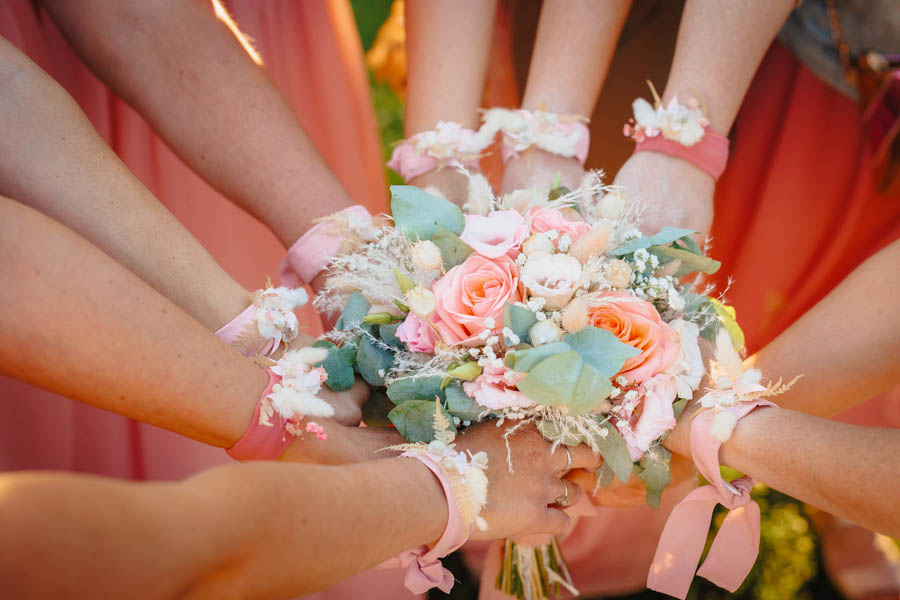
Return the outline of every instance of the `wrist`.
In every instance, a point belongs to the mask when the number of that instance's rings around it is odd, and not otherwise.
[[[434,547],[442,535],[446,527],[449,515],[449,505],[441,483],[432,471],[420,461],[409,457],[400,456],[390,459],[399,465],[403,472],[402,478],[395,481],[409,481],[409,490],[417,490],[421,497],[415,506],[426,508],[422,511],[426,517],[422,524],[422,532],[413,543]]]

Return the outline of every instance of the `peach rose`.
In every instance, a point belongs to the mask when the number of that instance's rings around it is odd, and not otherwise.
[[[523,297],[523,286],[520,281],[518,269],[514,261],[505,255],[490,259],[476,253],[471,255],[461,264],[451,269],[433,285],[433,291],[438,303],[434,315],[434,323],[445,343],[475,346],[483,344],[483,340],[478,337],[484,331],[496,332],[502,330],[504,305],[508,302],[512,303],[521,301]]]
[[[599,295],[588,311],[589,323],[596,327],[608,330],[616,335],[619,340],[640,350],[641,354],[627,360],[618,374],[625,377],[631,383],[642,383],[657,374],[666,371],[678,358],[680,347],[678,334],[672,327],[662,321],[656,309],[648,302],[637,298],[626,292],[607,292]]]
[[[537,206],[533,206],[528,212],[528,220],[532,233],[542,233],[552,230],[559,231],[559,235],[554,241],[555,246],[563,235],[568,234],[570,239],[570,244],[574,244],[578,239],[590,230],[590,225],[583,221],[574,221],[566,219],[562,212],[556,209]]]

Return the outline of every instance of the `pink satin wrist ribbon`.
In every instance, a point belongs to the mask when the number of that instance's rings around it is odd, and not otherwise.
[[[585,162],[588,154],[590,141],[590,131],[588,127],[584,122],[578,121],[570,122],[558,122],[555,126],[555,134],[561,137],[577,136],[573,155],[559,154],[567,157],[575,157],[583,165]],[[507,144],[506,134],[504,137],[504,143],[501,150],[502,159],[504,164],[517,155],[526,148],[516,148],[514,143]],[[544,147],[540,144],[533,144],[537,147],[549,152],[557,154],[559,153]],[[524,114],[531,118],[531,113],[527,111],[520,111]]]
[[[310,283],[319,272],[323,270],[338,251],[344,239],[342,235],[332,235],[327,232],[336,226],[331,222],[326,220],[316,224],[300,237],[289,249],[287,255],[281,262],[279,266],[279,276],[282,284],[292,287],[297,287],[304,283]],[[362,205],[353,205],[336,214],[346,214],[360,218],[371,218],[370,213]]]
[[[439,159],[427,153],[421,153],[416,149],[414,141],[405,141],[394,147],[390,160],[386,163],[388,167],[400,174],[404,181],[408,181],[420,175],[436,170],[449,160],[447,159]],[[459,160],[468,170],[479,170],[479,159]],[[475,135],[475,130],[465,129],[462,131],[468,135]],[[415,136],[409,139],[414,140]]]
[[[239,440],[226,451],[232,458],[239,461],[258,460],[276,460],[282,455],[294,439],[292,435],[288,434],[285,428],[286,421],[276,412],[269,418],[270,425],[260,424],[260,418],[261,408],[264,400],[272,391],[273,386],[281,381],[282,377],[269,369],[265,370],[269,376],[269,382],[259,399],[247,430]]]
[[[445,593],[449,593],[455,583],[452,573],[443,567],[440,559],[448,555],[463,545],[471,534],[471,528],[466,528],[455,502],[452,487],[440,468],[430,459],[422,455],[411,453],[404,453],[400,456],[417,459],[431,470],[440,482],[448,502],[448,520],[443,534],[434,547],[429,550],[427,546],[421,546],[403,552],[379,565],[383,568],[408,568],[403,582],[413,594],[423,594],[432,588],[437,587]]]
[[[251,323],[255,328],[255,317],[256,307],[252,304],[243,311],[231,321],[215,332],[215,335],[228,344],[233,345],[241,334]],[[242,351],[246,356],[255,356],[258,354],[267,355],[275,347],[275,340],[269,339],[262,341],[263,345],[257,349],[243,348]]]
[[[667,139],[660,134],[654,137],[648,137],[637,143],[634,152],[649,151],[658,152],[682,159],[687,161],[708,173],[717,181],[725,169],[728,160],[730,143],[727,138],[707,125],[704,135],[699,142],[689,147],[683,145],[675,141]]]
[[[714,413],[706,410],[694,418],[690,440],[692,456],[698,469],[711,484],[694,489],[674,508],[665,525],[647,579],[647,588],[682,599],[687,595],[705,544],[713,511],[717,503],[724,505],[729,511],[711,547],[707,557],[697,574],[719,586],[733,592],[741,585],[755,562],[758,553],[760,534],[760,507],[749,497],[754,481],[748,476],[727,483],[720,476],[718,453],[721,443],[709,433]],[[758,407],[777,405],[762,400],[738,406],[734,411],[739,420]]]

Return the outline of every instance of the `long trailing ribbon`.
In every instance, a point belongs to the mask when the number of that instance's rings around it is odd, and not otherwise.
[[[732,593],[741,585],[755,562],[758,553],[760,534],[760,508],[749,496],[754,481],[748,476],[726,483],[720,475],[718,452],[722,442],[710,434],[714,411],[704,411],[696,416],[691,427],[691,451],[697,468],[711,484],[696,489],[687,495],[672,511],[663,530],[647,579],[647,588],[682,599],[686,597],[706,541],[713,510],[718,503],[724,505],[729,511],[711,547],[707,558],[696,573]],[[776,405],[768,401],[758,400],[732,408],[739,420],[758,407]]]

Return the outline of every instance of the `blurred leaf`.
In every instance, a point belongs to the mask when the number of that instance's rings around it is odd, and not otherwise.
[[[521,350],[507,352],[505,359],[506,366],[514,370],[522,372],[528,372],[543,360],[553,355],[571,351],[571,347],[566,342],[556,342]]]
[[[580,354],[584,361],[592,366],[605,377],[610,378],[620,371],[626,360],[640,354],[640,350],[622,342],[612,333],[604,329],[589,326],[575,334],[566,334],[563,339],[574,350]]]
[[[335,328],[339,330],[347,330],[358,324],[362,324],[365,317],[370,309],[369,303],[359,291],[354,291],[351,295],[341,315],[336,322]]]
[[[449,375],[457,379],[464,381],[472,381],[482,374],[482,367],[477,362],[469,361],[447,371]]]
[[[429,194],[413,186],[391,186],[391,212],[397,228],[405,233],[408,239],[415,241],[420,239],[429,240],[433,237],[438,226],[442,227],[457,235],[462,232],[464,225],[464,217],[459,207],[444,199]]]
[[[433,401],[436,395],[445,400],[445,393],[441,388],[442,377],[439,375],[426,377],[406,377],[397,379],[390,384],[387,389],[387,395],[394,403],[398,405],[411,400],[424,400]]]
[[[619,432],[612,424],[607,422],[602,425],[607,431],[607,436],[595,438],[597,443],[605,465],[623,482],[627,481],[632,472],[633,464],[630,454],[623,438]]]
[[[388,415],[394,406],[382,389],[373,389],[368,400],[362,407],[362,420],[368,427],[388,427],[392,425]]]
[[[528,374],[517,383],[517,388],[532,400],[540,404],[549,406],[572,405],[575,392],[584,362],[578,353],[570,350],[545,359],[529,370]]]
[[[721,265],[719,261],[684,250],[662,246],[652,246],[648,251],[665,262],[677,259],[681,261],[680,269],[674,274],[677,278],[695,272],[702,272],[708,274],[713,274],[717,272]]]
[[[403,348],[403,343],[396,335],[396,331],[401,323],[396,322],[388,325],[380,325],[378,331],[380,338],[388,345],[398,349]]]
[[[643,248],[648,248],[652,245],[650,238],[643,236],[633,240],[608,253],[614,256],[623,256],[634,253],[636,251]]]
[[[728,333],[736,350],[739,351],[745,347],[745,339],[744,334],[736,319],[736,311],[732,306],[726,305],[711,297],[709,301],[713,307],[720,321]]]
[[[448,270],[462,263],[474,250],[464,242],[457,235],[440,225],[435,228],[434,234],[431,240],[441,251],[443,265],[444,269]]]
[[[689,236],[695,232],[694,230],[671,227],[663,227],[658,233],[650,237],[650,242],[653,246],[669,244],[677,240],[686,236]]]
[[[404,295],[408,292],[415,288],[416,286],[412,279],[407,275],[398,269],[395,268],[393,271],[399,287],[401,291]]]
[[[481,414],[489,412],[487,408],[478,404],[470,397],[466,394],[458,382],[449,386],[445,389],[446,399],[446,409],[452,415],[464,421],[477,421]]]
[[[322,366],[329,376],[325,383],[332,391],[342,391],[353,387],[355,376],[353,366],[356,359],[357,348],[350,344],[340,347],[327,340],[320,340],[313,344],[314,347],[327,348],[328,354],[325,359],[314,366]]]
[[[657,445],[649,449],[640,460],[640,466],[637,470],[637,477],[644,482],[647,494],[646,498],[648,504],[651,508],[658,509],[662,491],[671,481],[670,464],[672,453],[662,446]]]
[[[503,321],[504,327],[508,328],[518,336],[520,343],[529,343],[529,333],[532,326],[537,322],[537,318],[534,312],[525,308],[509,303],[504,306]]]
[[[434,401],[422,400],[409,400],[392,409],[388,416],[400,434],[406,439],[413,442],[431,442],[434,438],[434,431],[433,427],[435,411]],[[443,411],[451,421],[452,417],[447,412]]]
[[[536,425],[538,429],[545,438],[551,441],[559,441],[563,444],[569,446],[575,446],[582,443],[586,440],[582,434],[572,428],[567,427],[565,421],[560,422],[556,422],[548,420],[539,420]]]
[[[357,357],[356,364],[359,372],[366,382],[373,386],[385,386],[384,375],[394,362],[394,353],[378,346],[367,336],[363,336],[360,341],[357,351]]]
[[[588,413],[599,408],[604,404],[612,389],[610,381],[585,361],[582,367],[569,409],[569,414],[573,416]]]

